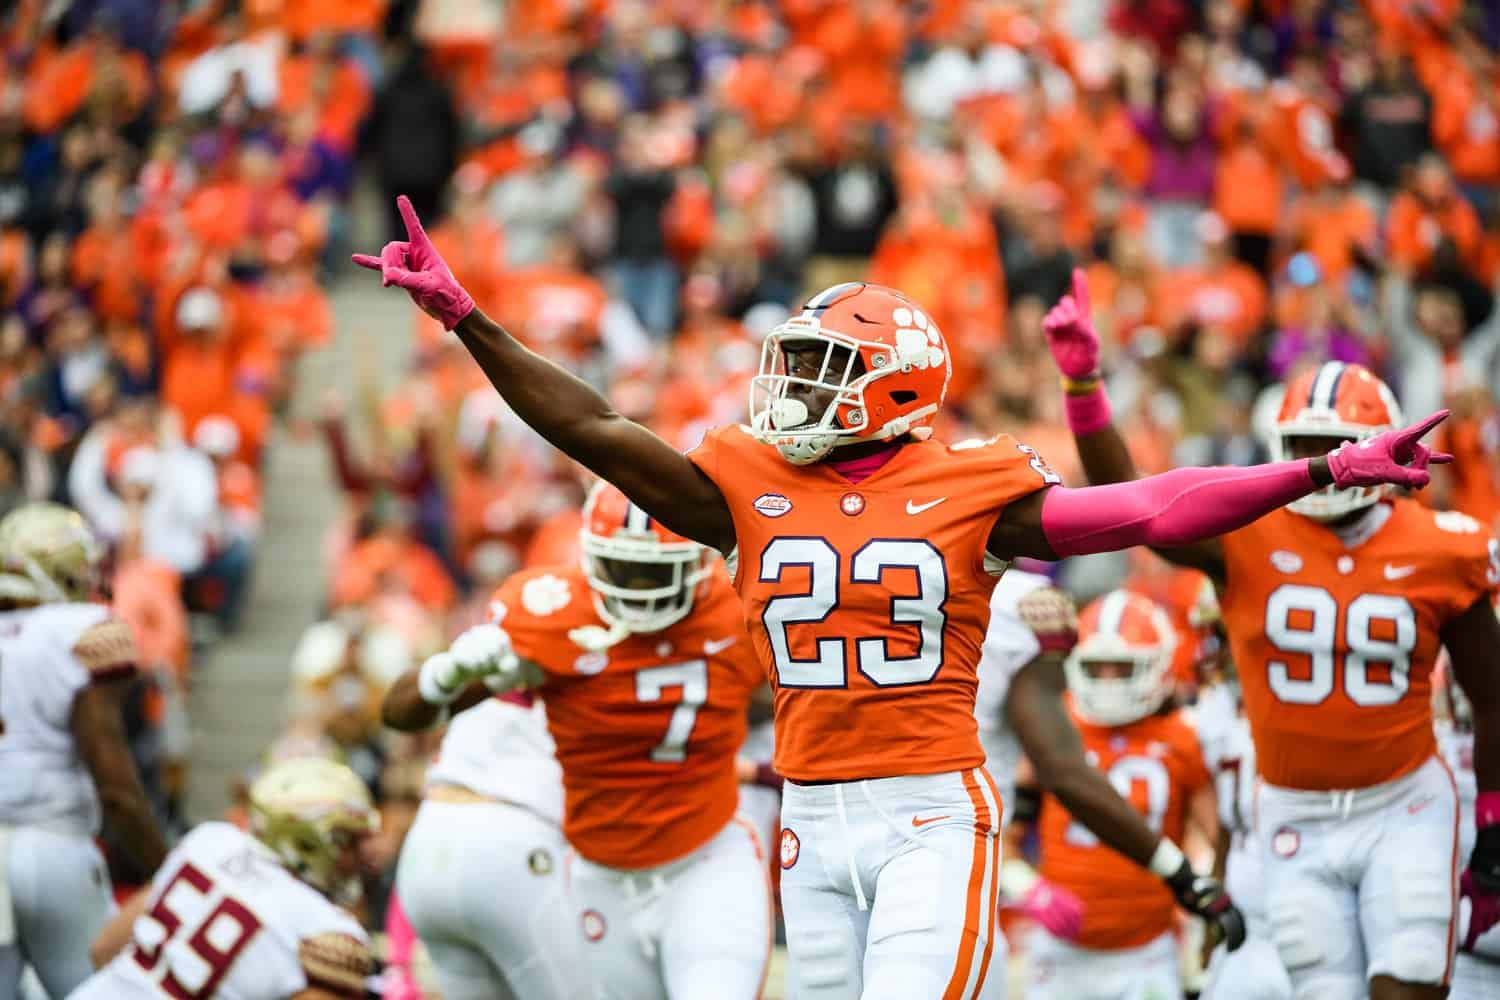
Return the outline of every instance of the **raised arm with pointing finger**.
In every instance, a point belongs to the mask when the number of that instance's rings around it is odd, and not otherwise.
[[[378,257],[356,253],[353,262],[381,273],[383,285],[403,287],[417,305],[457,334],[495,387],[517,414],[552,444],[622,490],[644,510],[675,531],[726,552],[734,547],[735,524],[722,491],[689,459],[646,428],[619,415],[602,395],[561,367],[532,352],[477,308],[431,243],[407,198],[397,201],[408,230],[408,240],[388,243]],[[1325,456],[1244,468],[1190,468],[1104,488],[1066,489],[1047,479],[1035,492],[1004,506],[988,538],[987,551],[999,558],[1026,556],[1041,558],[1114,550],[1138,544],[1179,545],[1226,532],[1322,487],[1391,483],[1418,488],[1428,483],[1427,463],[1449,461],[1416,442],[1446,415],[1444,411],[1411,428],[1391,432]],[[844,392],[862,391],[884,377],[925,362],[905,357],[911,331],[897,331],[896,347],[829,347],[820,374],[828,375],[832,358],[845,368]],[[833,398],[804,397],[825,410],[814,414],[805,402],[788,394],[771,414],[775,432],[805,433],[813,425],[838,430],[826,411],[841,404]],[[865,437],[847,430],[816,462],[856,457],[913,440],[890,423]],[[876,287],[853,283],[826,291],[816,299],[874,292]],[[788,383],[816,383],[820,370],[815,364],[807,378],[786,367]],[[779,365],[796,366],[796,349],[789,340]],[[879,367],[861,369],[866,352]]]

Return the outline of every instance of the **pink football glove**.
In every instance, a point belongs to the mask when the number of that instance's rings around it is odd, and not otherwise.
[[[1433,451],[1418,440],[1448,417],[1449,410],[1440,410],[1418,424],[1401,429],[1387,431],[1358,442],[1347,442],[1328,454],[1327,459],[1336,487],[1343,488],[1390,484],[1417,489],[1425,487],[1431,479],[1427,470],[1428,464],[1444,464],[1453,461],[1453,455]]]
[[[1471,872],[1465,869],[1460,880],[1460,898],[1469,903],[1469,913],[1466,932],[1462,945],[1462,950],[1471,951],[1480,938],[1488,931],[1500,923],[1500,896],[1485,892],[1476,886]]]
[[[1053,936],[1065,941],[1075,940],[1083,927],[1084,908],[1082,901],[1072,892],[1050,883],[1043,879],[1038,879],[1026,893],[1019,908],[1022,913],[1043,927]]]
[[[429,239],[408,198],[404,194],[396,200],[407,230],[408,241],[393,241],[386,244],[378,258],[364,254],[352,254],[353,263],[381,272],[383,286],[396,285],[406,290],[414,302],[450,331],[474,309],[474,300],[460,285]]]
[[[1082,268],[1075,268],[1072,273],[1072,293],[1064,296],[1044,317],[1043,326],[1051,353],[1060,372],[1068,379],[1082,380],[1099,374],[1100,342],[1091,317],[1087,277]]]

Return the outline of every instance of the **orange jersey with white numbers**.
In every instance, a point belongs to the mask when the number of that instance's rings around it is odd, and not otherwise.
[[[1044,796],[1040,819],[1041,877],[1072,892],[1084,903],[1084,917],[1077,945],[1095,949],[1122,949],[1140,946],[1171,929],[1175,923],[1175,902],[1171,891],[1159,878],[1098,841],[1094,834],[1075,820],[1052,794]],[[1105,774],[1118,793],[1144,816],[1149,826],[1177,843],[1183,839],[1190,799],[1211,780],[1196,731],[1179,710],[1157,715],[1118,728],[1088,724],[1074,710],[1069,698],[1069,711],[1081,735],[1089,762]]]
[[[1282,509],[1221,538],[1228,576],[1220,600],[1262,777],[1275,786],[1309,790],[1355,789],[1386,782],[1413,771],[1435,753],[1430,704],[1431,674],[1445,625],[1493,592],[1500,579],[1500,550],[1491,534],[1462,513],[1430,511],[1412,499],[1390,501],[1388,518],[1371,536],[1349,548],[1329,526]]]
[[[752,693],[765,679],[750,645],[737,599],[722,569],[686,618],[658,633],[632,635],[603,652],[589,652],[569,637],[572,629],[603,626],[582,570],[572,565],[525,570],[510,577],[494,594],[491,619],[508,631],[518,655],[545,672],[539,687],[564,778],[564,834],[581,855],[599,864],[623,868],[646,868],[672,861],[702,846],[733,818],[739,797],[734,758],[747,733],[746,715]]]
[[[932,440],[905,445],[876,473],[854,485],[825,463],[794,466],[738,426],[714,429],[689,456],[724,494],[736,525],[734,580],[753,642],[775,689],[775,767],[793,781],[853,780],[974,768],[984,761],[974,714],[976,670],[989,617],[989,597],[1004,564],[985,554],[988,535],[1005,506],[1057,480],[1035,453],[1006,436],[948,446]]]

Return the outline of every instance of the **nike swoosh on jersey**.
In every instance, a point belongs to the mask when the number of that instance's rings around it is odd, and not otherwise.
[[[1396,580],[1404,578],[1411,575],[1416,571],[1418,567],[1414,565],[1400,566],[1394,566],[1390,564],[1385,564],[1384,569],[1384,577],[1388,580]]]
[[[704,652],[708,655],[714,655],[732,646],[738,641],[738,637],[731,636],[724,639],[716,640],[705,640],[704,645]]]
[[[916,515],[924,512],[946,501],[947,497],[943,496],[929,502],[921,504],[917,504],[909,499],[906,504],[906,512],[910,515]]]
[[[950,818],[948,814],[943,815],[923,818],[912,816],[911,824],[915,829],[938,821]]]

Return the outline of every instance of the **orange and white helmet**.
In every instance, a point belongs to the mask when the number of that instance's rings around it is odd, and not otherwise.
[[[669,531],[613,486],[600,480],[590,489],[583,510],[583,523],[580,532],[581,561],[600,616],[618,634],[659,632],[686,617],[701,589],[706,588],[710,572],[710,556],[707,547]]]
[[[1272,455],[1280,460],[1297,457],[1291,442],[1298,438],[1330,438],[1359,441],[1404,424],[1398,402],[1386,384],[1361,365],[1329,362],[1306,372],[1287,385],[1272,437]],[[1341,488],[1331,485],[1286,505],[1295,512],[1320,521],[1331,521],[1375,504],[1390,492],[1390,485]]]
[[[1149,598],[1123,590],[1115,590],[1087,605],[1079,621],[1079,640],[1065,662],[1065,677],[1079,714],[1092,723],[1105,726],[1125,725],[1153,714],[1171,693],[1171,667],[1176,638],[1173,626],[1164,611]],[[1128,672],[1122,677],[1098,676],[1095,664],[1119,664],[1128,666]]]
[[[905,295],[891,288],[857,281],[834,285],[808,299],[801,312],[775,327],[764,340],[758,374],[751,380],[750,425],[757,439],[776,446],[786,460],[801,466],[819,460],[839,445],[868,441],[891,440],[909,433],[919,438],[930,436],[932,423],[944,399],[953,366],[945,340],[930,317]],[[785,351],[822,344],[822,365],[815,378],[790,375]],[[810,413],[795,388],[833,392],[833,399],[820,414]]]

